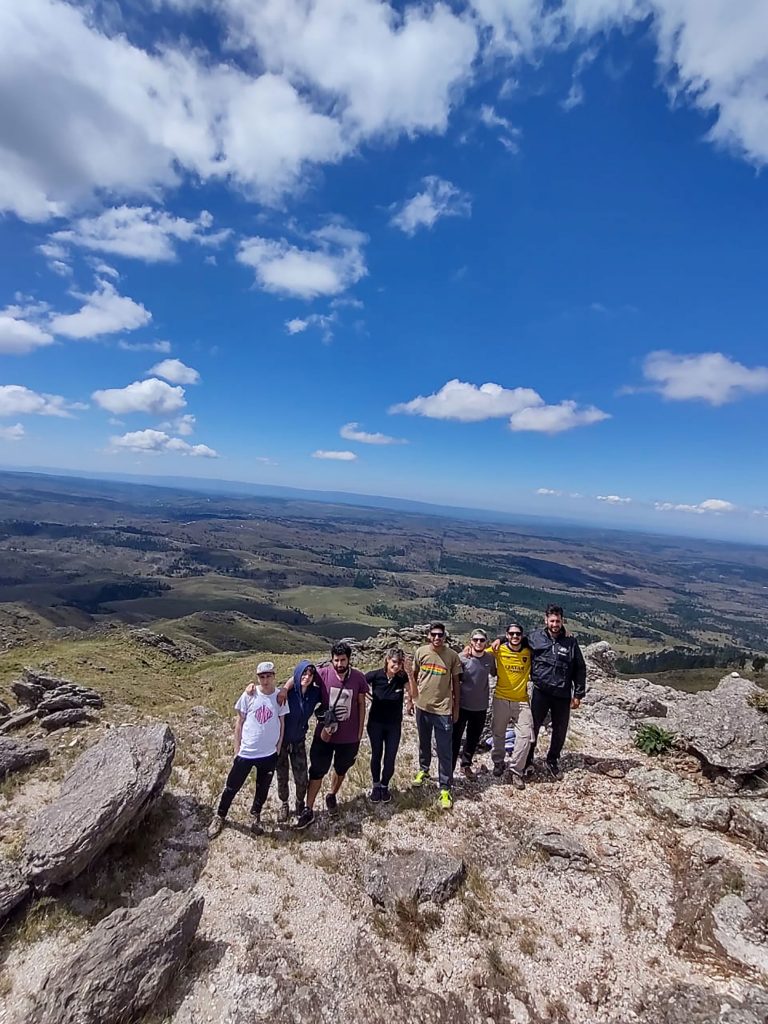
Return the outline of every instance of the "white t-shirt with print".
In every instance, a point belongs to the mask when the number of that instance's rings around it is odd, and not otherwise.
[[[280,727],[279,718],[287,714],[289,710],[287,702],[281,707],[277,700],[277,690],[265,695],[258,686],[252,696],[244,692],[235,705],[235,709],[246,717],[242,725],[241,744],[238,756],[248,759],[254,759],[267,757],[275,753],[280,735]]]

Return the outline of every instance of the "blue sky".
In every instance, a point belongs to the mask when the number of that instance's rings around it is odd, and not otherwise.
[[[766,320],[768,108],[768,7],[760,0],[743,0],[736,15],[727,0],[479,0],[446,4],[341,0],[167,0],[84,5],[56,0],[5,0],[0,18],[0,465],[227,479],[333,489],[738,539],[768,541],[768,499],[760,435],[768,391]]]

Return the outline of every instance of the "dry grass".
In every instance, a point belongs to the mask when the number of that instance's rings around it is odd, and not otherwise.
[[[32,945],[44,937],[65,930],[72,930],[78,935],[86,929],[87,923],[82,917],[74,913],[70,907],[60,900],[50,897],[44,897],[31,904],[26,914],[15,926],[14,939],[22,946]]]
[[[405,899],[401,898],[396,901],[393,911],[392,919],[393,925],[393,937],[411,953],[415,953],[426,949],[426,933],[440,926],[443,917],[437,908],[429,905],[423,907],[414,899]]]

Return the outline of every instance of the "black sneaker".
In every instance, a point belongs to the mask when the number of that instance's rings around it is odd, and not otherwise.
[[[495,764],[493,768],[493,776],[496,778],[500,778],[504,775],[505,768],[504,764],[499,765]]]
[[[370,793],[369,798],[372,802],[380,802],[382,798],[381,792],[382,788],[380,784],[374,784]]]
[[[264,829],[260,821],[260,812],[256,813],[252,813],[251,830],[254,835],[259,835],[263,834]]]
[[[548,772],[552,780],[560,782],[564,779],[564,774],[557,763],[553,764],[547,760],[546,767]]]
[[[305,807],[298,816],[295,827],[296,829],[301,830],[307,828],[314,820],[314,811],[306,807]]]
[[[382,785],[380,791],[380,798],[381,802],[389,802],[393,799],[390,791],[388,787]]]
[[[337,810],[338,804],[336,796],[332,793],[328,793],[325,798],[327,810],[332,812]]]

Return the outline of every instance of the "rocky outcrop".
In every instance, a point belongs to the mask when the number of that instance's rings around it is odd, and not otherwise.
[[[4,701],[0,699],[0,718],[3,718],[11,714],[11,707]]]
[[[415,648],[428,642],[428,624],[399,628],[389,627],[380,629],[375,635],[361,640],[353,637],[344,639],[352,647],[355,663],[363,665],[381,664],[388,649],[392,648],[403,648],[408,655]],[[464,648],[464,642],[448,634],[445,642],[453,649],[458,651]]]
[[[750,704],[750,698],[756,688],[754,684],[734,674],[721,680],[716,689],[687,695],[669,708],[663,726],[676,733],[689,749],[701,757],[712,767],[724,770],[734,775],[745,775],[756,772],[768,766],[768,716]]]
[[[555,829],[544,829],[535,833],[531,840],[532,847],[543,853],[550,859],[561,865],[570,864],[575,867],[585,868],[592,862],[590,856],[586,849],[578,840]]]
[[[366,892],[374,903],[389,907],[394,906],[400,900],[418,902],[430,901],[441,905],[457,892],[465,877],[466,869],[462,859],[446,853],[434,853],[426,851],[414,851],[374,861],[366,870],[365,885]]]
[[[599,641],[584,648],[583,653],[587,669],[587,685],[599,687],[616,680],[617,676],[616,664],[617,654],[607,641]]]
[[[0,922],[26,897],[30,888],[20,872],[15,866],[6,860],[0,860]]]
[[[730,801],[724,797],[704,795],[693,781],[681,778],[672,772],[659,768],[638,767],[629,772],[627,778],[636,795],[649,811],[662,820],[687,827],[696,826],[724,832],[728,831],[733,813]]]
[[[82,708],[71,708],[73,709],[62,710],[49,714],[39,720],[42,728],[49,732],[65,727],[82,724],[93,720],[86,710]]]
[[[36,707],[42,699],[46,692],[43,687],[33,683],[29,683],[22,680],[18,680],[11,683],[10,688],[19,703],[24,706],[31,708]]]
[[[60,711],[72,709],[92,708],[101,709],[104,705],[103,696],[97,691],[91,688],[78,686],[74,684],[68,684],[47,693],[37,706],[38,718]]]
[[[0,779],[10,773],[48,760],[49,756],[48,748],[42,743],[24,740],[14,740],[4,737],[0,737]]]
[[[193,893],[176,893],[162,888],[156,895],[149,897],[133,909],[118,909],[98,924],[79,944],[67,959],[53,969],[41,987],[29,1024],[101,1024],[133,1021],[152,1006],[179,969],[197,930],[203,908],[203,898]]]
[[[639,1017],[645,1024],[763,1024],[768,1018],[768,992],[751,985],[743,986],[739,994],[692,983],[675,983],[649,992],[648,996],[637,1009]],[[625,1020],[616,1019],[615,1024],[625,1024]]]
[[[129,635],[137,643],[141,645],[154,648],[176,661],[185,662],[193,661],[198,655],[198,651],[189,645],[176,643],[173,639],[163,634],[145,628],[132,630]]]
[[[38,814],[28,831],[25,852],[26,874],[35,887],[64,883],[76,877],[107,847],[133,830],[162,792],[171,771],[175,747],[174,735],[166,724],[143,727],[130,726],[112,730],[79,758],[62,782],[59,796]]]
[[[33,709],[15,712],[0,725],[0,734],[6,734],[23,727],[36,719],[37,715],[36,711],[33,707]]]

